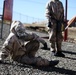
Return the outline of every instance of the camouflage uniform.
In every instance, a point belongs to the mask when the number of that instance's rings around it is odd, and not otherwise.
[[[13,22],[10,29],[10,33],[3,45],[3,47],[2,48],[6,51],[3,52],[2,59],[6,59],[4,58],[8,57],[9,54],[11,58],[15,61],[26,64],[34,64],[38,66],[45,66],[49,65],[50,62],[46,59],[44,59],[40,57],[35,57],[35,55],[39,48],[39,41],[40,41],[44,43],[45,42],[43,39],[42,41],[41,40],[38,35],[37,35],[33,33],[28,34],[30,33],[26,33],[25,29],[22,23],[18,21],[19,22]]]
[[[62,22],[63,24],[64,18],[64,11],[63,4],[58,0],[49,0],[51,1],[47,3],[46,8],[46,16],[48,21],[49,33],[49,39],[51,46],[51,51],[57,52],[56,51],[58,52],[61,51],[61,46],[63,39],[61,27]]]

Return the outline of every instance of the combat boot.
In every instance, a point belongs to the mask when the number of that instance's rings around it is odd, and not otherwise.
[[[61,57],[65,57],[65,55],[60,51],[59,51],[55,53],[54,56]]]
[[[52,67],[56,66],[59,62],[59,60],[52,60],[51,62],[50,60],[49,66]]]

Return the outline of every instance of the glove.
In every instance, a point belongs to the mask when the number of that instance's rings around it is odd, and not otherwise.
[[[48,50],[50,50],[50,48],[48,48],[47,43],[44,43],[44,47],[41,47],[41,49]]]

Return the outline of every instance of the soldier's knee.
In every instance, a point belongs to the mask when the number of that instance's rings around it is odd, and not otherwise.
[[[34,47],[39,47],[40,45],[39,41],[35,40],[33,41]]]

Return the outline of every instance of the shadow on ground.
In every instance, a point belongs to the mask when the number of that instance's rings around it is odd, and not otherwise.
[[[25,68],[29,68],[38,69],[45,72],[55,72],[59,74],[64,74],[67,75],[65,74],[70,75],[76,75],[76,71],[71,70],[62,68],[56,67],[39,67],[28,65],[20,64],[16,63],[15,65],[15,63],[5,62],[4,63],[0,63],[1,64],[8,65],[17,66]]]
[[[76,52],[68,51],[62,51],[65,53],[76,55]]]
[[[72,55],[76,55],[76,52],[68,51],[63,51],[63,53],[67,53]],[[64,57],[66,58],[74,60],[76,60],[76,57]]]

